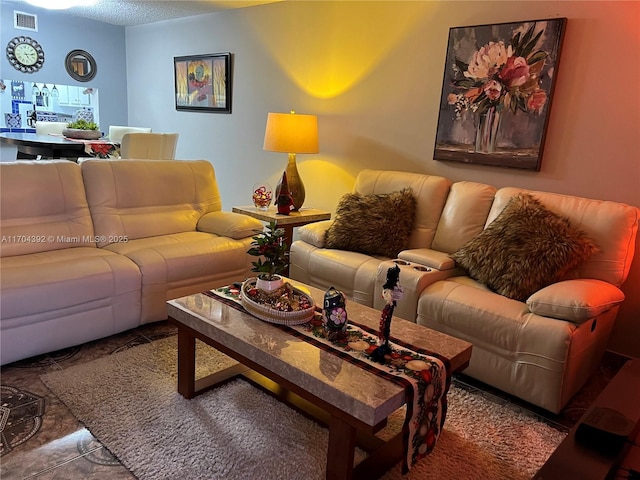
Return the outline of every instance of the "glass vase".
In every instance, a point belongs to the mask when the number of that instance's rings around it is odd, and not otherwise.
[[[495,107],[490,107],[485,113],[480,115],[476,131],[475,146],[475,152],[485,154],[494,153],[496,149],[498,132],[499,130],[501,115],[499,111],[497,111]]]
[[[254,184],[252,192],[252,200],[257,210],[265,211],[268,210],[273,198],[273,191],[271,187],[268,183],[264,182],[260,182],[255,184]]]

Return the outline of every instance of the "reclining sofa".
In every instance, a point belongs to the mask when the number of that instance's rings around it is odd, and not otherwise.
[[[299,227],[297,240],[291,246],[290,278],[324,289],[334,286],[352,300],[376,308],[382,308],[385,302],[381,294],[389,267],[400,267],[400,283],[405,291],[398,302],[394,315],[473,343],[472,357],[465,374],[557,414],[584,384],[602,359],[620,304],[625,298],[620,288],[627,277],[633,259],[639,212],[637,208],[619,203],[507,187],[498,189],[489,185],[471,182],[453,182],[446,178],[405,172],[363,170],[357,177],[352,194],[382,197],[409,188],[415,199],[414,221],[405,246],[394,255],[327,246],[328,232],[341,217],[342,200],[333,219]],[[479,240],[496,232],[497,219],[515,197],[542,205],[543,209],[568,220],[571,226],[581,230],[594,245],[586,259],[563,273],[555,281],[517,299],[499,293],[487,285],[492,279],[480,281],[468,271],[463,258]],[[529,267],[517,272],[496,269],[495,280],[527,281],[538,264],[553,256],[563,240],[559,239],[550,245],[550,253],[540,253],[527,259]],[[348,243],[363,237],[386,238],[375,229],[358,230],[359,222],[352,222]],[[474,258],[481,268],[492,253],[484,249]],[[391,210],[386,217],[395,220],[402,216]]]
[[[263,229],[260,222],[247,216],[223,211],[214,170],[209,161],[87,160],[79,164],[67,161],[24,161],[0,164],[0,222],[2,241],[0,245],[0,313],[1,365],[98,339],[147,323],[167,319],[166,300],[217,287],[250,276],[251,257],[246,254],[256,229]]]

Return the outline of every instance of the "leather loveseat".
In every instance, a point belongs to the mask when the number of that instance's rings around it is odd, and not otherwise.
[[[88,160],[78,164],[66,161],[24,161],[0,164],[0,222],[2,241],[0,245],[0,314],[1,364],[99,339],[147,323],[166,319],[166,300],[216,287],[249,276],[252,258],[246,254],[256,229],[263,228],[260,222],[247,216],[223,211],[214,170],[208,161]]]
[[[394,257],[326,247],[326,233],[338,218],[301,227],[291,249],[291,278],[324,289],[333,286],[355,301],[379,309],[385,304],[381,294],[388,268],[398,264],[404,293],[393,314],[473,343],[471,362],[465,374],[557,414],[584,384],[602,358],[620,305],[625,298],[620,288],[627,276],[633,259],[639,212],[637,208],[619,203],[511,188],[500,188],[473,182],[453,182],[446,178],[405,172],[363,170],[357,177],[352,193],[364,195],[385,195],[410,187],[416,200],[414,225],[405,248]],[[491,225],[514,197],[522,198],[523,194],[554,214],[565,217],[573,227],[580,229],[598,250],[564,273],[555,281],[517,300],[498,293],[475,278],[453,258],[492,230]],[[516,274],[525,281],[545,258],[545,253],[528,259],[530,267]]]

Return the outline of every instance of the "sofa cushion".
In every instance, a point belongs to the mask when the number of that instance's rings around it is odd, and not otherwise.
[[[85,194],[80,168],[76,163],[65,160],[50,160],[46,161],[24,161],[0,163],[0,228],[3,240],[0,246],[0,256],[4,257],[50,251],[82,246],[96,246],[92,221]]]
[[[468,271],[471,277],[483,283],[496,292],[510,298],[523,301],[540,289],[560,280],[564,274],[591,256],[599,249],[592,240],[581,230],[573,226],[569,220],[548,210],[530,194],[519,194],[512,198],[497,218],[482,232],[460,249],[452,254],[452,258],[462,267]]]
[[[364,195],[377,194],[387,194],[399,191],[406,188],[410,188],[417,202],[413,229],[406,248],[431,248],[435,233],[452,184],[451,180],[445,177],[408,172],[364,169],[358,173],[352,192]]]
[[[416,208],[416,200],[410,188],[406,188],[401,190],[386,194],[368,194],[350,193],[343,196],[337,208],[335,220],[327,232],[325,244],[326,248],[348,250],[373,255],[383,255],[394,259],[400,251],[406,248],[413,228]]]
[[[602,280],[619,287],[625,282],[631,267],[634,254],[640,213],[640,208],[616,202],[598,200],[562,194],[527,190],[513,187],[503,187],[497,191],[486,224],[488,225],[495,220],[514,195],[525,193],[532,195],[548,209],[569,219],[573,225],[584,231],[599,246],[599,251],[567,274],[565,279],[580,278],[590,278]]]
[[[207,213],[223,210],[214,168],[210,162],[201,160],[115,160],[94,159],[81,162],[81,170],[99,248],[109,244],[112,239],[126,238],[131,240],[163,235],[195,231],[199,219]]]
[[[625,298],[624,293],[616,287],[606,282],[593,279],[576,279],[559,282],[548,286],[531,295],[526,302],[530,311],[538,315],[566,320],[579,324],[591,319],[620,304]]]
[[[86,310],[99,307],[116,310],[116,306],[126,298],[126,316],[122,310],[123,319],[113,318],[112,322],[126,322],[126,328],[132,328],[138,325],[140,306],[139,300],[141,280],[140,271],[132,261],[125,257],[105,250],[92,247],[78,247],[67,249],[6,257],[0,260],[1,275],[0,286],[2,297],[0,304],[0,318],[2,318],[2,329],[13,328],[54,318],[63,314],[71,315]],[[49,334],[43,330],[44,336]]]
[[[246,253],[251,242],[251,236],[240,241],[203,232],[192,231],[131,240],[108,244],[103,249],[128,257],[137,265],[142,275],[141,281],[142,287],[141,324],[166,319],[166,300],[221,286],[250,276],[250,257]]]

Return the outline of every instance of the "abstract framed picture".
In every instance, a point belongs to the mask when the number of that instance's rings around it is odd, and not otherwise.
[[[535,170],[539,172],[558,68],[566,18],[539,20],[450,28],[433,159],[440,160]]]
[[[231,53],[226,53],[174,57],[175,87],[175,102],[176,110],[183,110],[219,113],[231,113]]]

